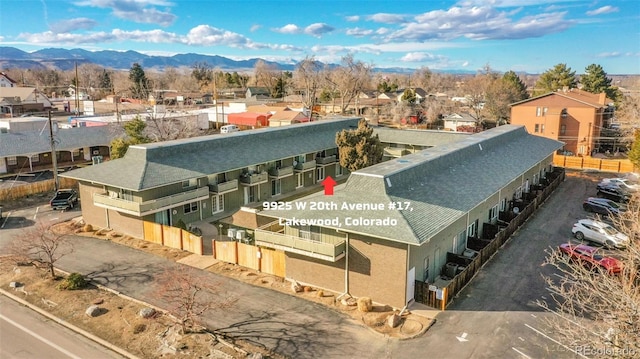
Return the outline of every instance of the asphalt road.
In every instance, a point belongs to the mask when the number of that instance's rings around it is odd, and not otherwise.
[[[66,358],[80,359],[91,358],[123,358],[118,354],[113,352],[72,331],[5,297],[0,294],[0,357],[7,359],[16,359],[20,358],[29,359],[45,358],[49,359]]]
[[[335,358],[580,358],[570,346],[557,340],[555,335],[545,326],[543,318],[552,315],[541,310],[535,301],[548,298],[542,274],[553,275],[552,267],[543,266],[545,251],[571,238],[571,225],[577,219],[587,216],[580,206],[584,198],[595,193],[596,178],[568,177],[547,201],[474,278],[447,309],[438,315],[436,324],[423,336],[410,340],[399,341],[383,337],[342,314],[293,296],[253,286],[207,272],[201,272],[208,280],[219,284],[220,295],[231,293],[239,300],[232,309],[211,312],[206,319],[208,324],[230,336],[270,348],[283,355],[293,358],[312,357]],[[164,270],[179,264],[107,241],[82,237],[73,237],[74,253],[59,260],[61,269],[82,273],[103,284],[136,298],[163,306],[155,294],[154,277]]]

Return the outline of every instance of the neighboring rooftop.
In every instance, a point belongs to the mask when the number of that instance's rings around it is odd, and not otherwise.
[[[458,141],[463,139],[470,135],[470,133],[461,132],[445,131],[427,130],[399,129],[383,127],[374,127],[374,134],[378,135],[381,142],[386,143],[393,143],[410,145],[427,146],[431,147]]]

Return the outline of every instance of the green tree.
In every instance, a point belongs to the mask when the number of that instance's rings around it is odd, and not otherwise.
[[[336,143],[339,149],[340,165],[346,168],[350,171],[355,171],[378,163],[382,161],[383,153],[383,146],[379,139],[378,135],[373,135],[373,129],[368,126],[366,120],[360,119],[357,129],[349,130],[343,130],[336,135]]]
[[[417,99],[416,95],[415,90],[411,89],[405,89],[405,90],[402,96],[402,100],[405,101],[410,104],[415,104]]]
[[[527,99],[529,96],[526,85],[518,75],[513,71],[508,71],[503,74],[502,80],[505,84],[510,93],[511,101],[516,102]]]
[[[105,70],[104,69],[101,75],[100,74],[99,86],[102,91],[106,93],[113,93],[114,91],[114,87],[111,78],[111,74]]]
[[[585,74],[580,77],[580,82],[582,85],[582,89],[588,92],[596,94],[604,92],[608,98],[614,100],[615,104],[619,104],[623,96],[620,90],[616,87],[611,85],[611,79],[607,75],[607,74],[601,66],[596,64],[591,64],[585,68]]]
[[[633,163],[636,168],[640,168],[640,129],[636,129],[635,132],[634,140],[629,152],[628,155],[629,160]]]
[[[534,95],[539,95],[560,90],[566,87],[570,89],[577,87],[577,81],[575,71],[573,71],[565,64],[561,63],[556,65],[542,74],[536,83],[534,91]]]
[[[146,76],[144,71],[142,67],[138,63],[134,63],[131,68],[129,74],[129,79],[133,85],[130,88],[131,93],[133,98],[140,99],[147,99],[149,94],[150,82]]]
[[[213,80],[213,71],[208,63],[204,62],[200,63],[198,62],[193,65],[191,75],[198,83],[201,89],[207,89]]]
[[[133,120],[125,123],[123,127],[127,138],[116,138],[111,143],[111,159],[120,158],[124,156],[129,146],[132,145],[152,142],[150,138],[143,133],[146,127],[146,123],[138,116]]]

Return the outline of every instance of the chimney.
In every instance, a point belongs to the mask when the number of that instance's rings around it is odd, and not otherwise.
[[[606,93],[603,92],[598,95],[598,104],[602,105],[606,105]]]

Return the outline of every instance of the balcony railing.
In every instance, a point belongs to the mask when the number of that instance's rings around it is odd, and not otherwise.
[[[240,180],[241,183],[245,185],[254,185],[268,182],[268,173],[266,172],[260,172],[262,173],[258,173],[241,175]]]
[[[300,172],[314,169],[316,167],[316,163],[317,162],[314,160],[309,161],[300,163],[297,163],[295,167],[294,166],[295,171]]]
[[[216,193],[219,194],[226,193],[234,191],[238,189],[238,179],[233,179],[235,180],[231,180],[224,182],[216,184],[210,184],[209,186],[210,192]]]
[[[198,200],[205,200],[209,198],[209,191],[208,187],[202,187],[197,189],[159,198],[153,200],[141,202],[137,202],[120,198],[113,198],[106,194],[94,193],[93,198],[94,205],[99,207],[111,209],[136,216],[142,216],[154,213],[179,205],[184,204]]]
[[[277,225],[277,221],[273,223],[263,226],[255,230],[254,234],[255,238],[255,244],[261,246],[272,248],[333,262],[337,261],[344,257],[345,253],[346,245],[344,240],[337,243],[321,242],[290,235],[284,235],[282,227]]]
[[[318,165],[325,165],[329,164],[334,163],[337,161],[336,155],[329,155],[331,156],[321,157],[316,157],[316,161]]]
[[[293,175],[294,170],[294,166],[287,166],[289,167],[273,168],[269,169],[269,176],[276,178],[282,178],[287,177]]]

